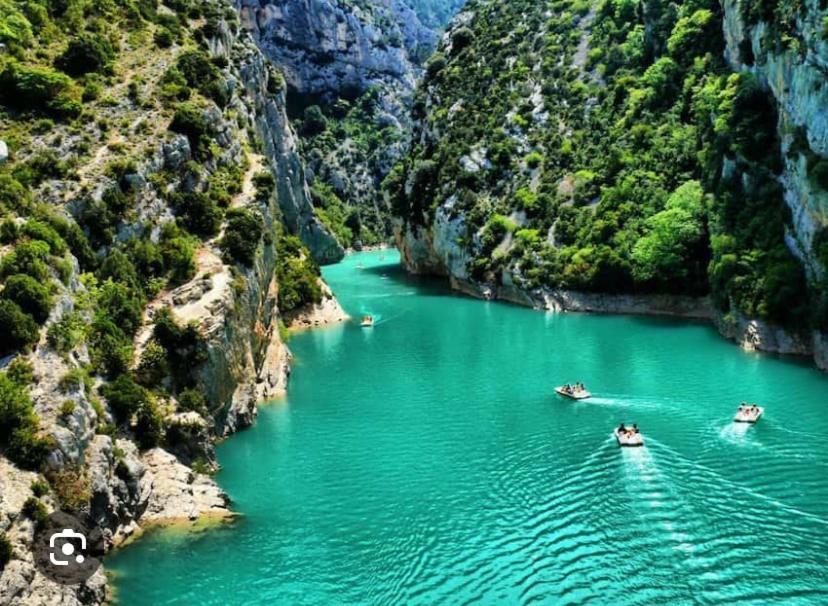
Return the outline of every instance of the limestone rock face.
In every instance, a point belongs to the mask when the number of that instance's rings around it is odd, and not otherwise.
[[[253,102],[255,124],[264,142],[268,161],[277,176],[277,199],[285,221],[291,231],[299,236],[319,264],[335,263],[344,256],[344,250],[314,215],[302,162],[298,152],[296,136],[289,123],[286,111],[287,104],[286,91],[281,88],[274,94],[271,79],[277,77],[272,73],[263,56],[248,39],[244,46],[245,56],[236,58],[241,80],[245,88],[247,97]]]
[[[827,268],[822,266],[813,245],[818,235],[828,229],[828,191],[809,176],[814,160],[828,159],[828,40],[823,33],[828,12],[820,0],[805,0],[796,20],[795,44],[769,44],[767,40],[770,24],[761,22],[751,26],[743,21],[739,3],[733,0],[725,0],[723,4],[726,57],[734,69],[752,72],[763,84],[775,100],[779,111],[779,129],[784,167],[780,180],[785,190],[785,201],[791,211],[794,229],[785,237],[788,247],[803,264],[810,280],[825,279]],[[728,333],[745,347],[785,353],[812,353],[819,369],[828,370],[825,350],[826,336],[818,332],[800,337],[787,335],[762,323],[738,318],[736,330],[729,328]],[[750,57],[745,57],[745,48],[750,48]]]
[[[794,146],[804,144],[809,148],[808,153],[828,160],[828,41],[823,34],[824,20],[828,15],[818,0],[806,0],[796,21],[797,45],[771,45],[763,42],[767,35],[769,24],[761,22],[752,26],[743,22],[738,1],[727,0],[723,3],[724,13],[724,33],[727,44],[726,55],[734,69],[749,71],[756,75],[774,97],[780,113],[779,129],[785,167],[782,179],[785,190],[785,199],[793,214],[794,232],[788,242],[790,248],[804,263],[811,276],[820,275],[828,268],[820,267],[813,251],[814,238],[822,230],[828,228],[828,192],[809,180],[807,151]],[[792,133],[798,131],[803,133],[806,141],[796,141]],[[750,48],[753,56],[750,62],[743,56],[745,47]]]
[[[228,496],[207,476],[197,474],[181,463],[171,454],[157,447],[145,453],[140,457],[148,472],[145,481],[149,486],[149,501],[144,517],[144,522],[167,523],[194,520],[203,516],[223,518],[230,517]]]
[[[404,152],[404,144],[411,127],[410,112],[416,82],[422,71],[420,66],[436,46],[437,34],[423,25],[407,0],[367,0],[361,3],[342,0],[237,0],[243,25],[250,30],[263,53],[278,66],[284,75],[291,105],[297,113],[310,104],[331,102],[339,98],[354,100],[371,87],[379,91],[371,119],[377,132],[384,128],[392,129],[396,136],[383,138],[382,142],[367,154],[346,137],[324,154],[304,153],[309,181],[319,180],[330,185],[338,196],[386,228],[385,221],[388,211],[378,193],[381,182]],[[312,225],[305,232],[304,240],[315,250],[319,233]],[[307,223],[300,206],[294,205],[300,214],[286,213],[289,222]]]
[[[423,59],[434,47],[437,38],[432,31],[421,25],[415,13],[401,0],[374,0],[360,5],[339,0],[238,0],[243,24],[252,31],[265,54],[283,69],[289,86],[303,94],[338,94],[349,89],[363,90],[373,83],[396,81],[412,91],[416,80],[411,60]]]

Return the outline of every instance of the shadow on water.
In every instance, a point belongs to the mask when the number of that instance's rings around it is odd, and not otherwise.
[[[441,277],[414,275],[406,271],[401,263],[390,262],[385,264],[366,267],[362,270],[365,274],[370,274],[381,278],[385,278],[397,284],[417,289],[419,294],[430,296],[437,296],[456,297],[461,294],[451,289],[446,279]]]

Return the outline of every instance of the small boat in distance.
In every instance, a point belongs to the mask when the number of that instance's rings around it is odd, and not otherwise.
[[[630,428],[622,424],[614,430],[614,434],[620,447],[639,447],[644,445],[643,438],[636,424]]]
[[[741,423],[755,424],[764,413],[764,408],[759,407],[755,404],[749,405],[747,403],[743,402],[739,407],[734,418],[734,422]]]
[[[361,325],[361,327],[365,328],[374,326],[374,320],[373,316],[367,315],[362,318]]]
[[[555,388],[556,393],[564,397],[576,400],[583,400],[592,397],[591,393],[585,389],[585,386],[581,383],[576,383],[574,386],[569,384]]]

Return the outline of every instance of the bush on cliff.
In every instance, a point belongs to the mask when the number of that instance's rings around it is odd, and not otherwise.
[[[54,494],[62,510],[72,512],[79,513],[88,508],[91,497],[90,479],[81,467],[70,465],[58,470],[47,471],[47,478]]]
[[[279,290],[278,305],[281,312],[288,312],[310,304],[319,304],[322,299],[322,292],[319,282],[319,268],[312,260],[309,253],[302,244],[300,240],[294,236],[283,236],[279,241],[277,248],[278,257],[277,264],[277,277],[280,286]]]
[[[48,516],[48,511],[42,501],[36,497],[29,497],[23,504],[21,511],[22,514],[34,522],[36,526],[40,526],[45,523]]]
[[[182,227],[193,234],[203,237],[213,236],[218,232],[222,217],[222,212],[209,195],[199,192],[172,193],[170,200]]]
[[[23,349],[37,342],[39,335],[38,325],[31,316],[23,312],[17,303],[9,300],[0,298],[0,356],[4,356],[15,351]]]
[[[56,66],[63,71],[73,76],[80,76],[92,72],[104,73],[111,71],[111,64],[115,57],[115,49],[105,35],[88,33],[83,33],[71,39],[65,51],[56,59]]]
[[[52,306],[52,300],[48,283],[44,284],[24,274],[14,274],[7,279],[1,294],[2,298],[16,303],[24,313],[30,314],[36,322],[43,324],[48,317]]]
[[[52,446],[51,440],[38,434],[38,426],[39,422],[29,397],[24,387],[10,378],[7,373],[0,373],[0,447],[5,450],[4,454],[13,462],[24,469],[36,470],[41,467]]]
[[[147,406],[150,399],[150,393],[144,388],[139,385],[127,374],[123,374],[101,388],[102,395],[106,398],[109,405],[118,420],[123,423],[127,423],[142,407]]]
[[[80,114],[81,106],[78,100],[78,93],[69,77],[46,67],[26,66],[10,63],[0,75],[0,99],[5,103],[22,111],[36,111],[60,117],[71,118]]]
[[[237,263],[242,265],[249,266],[253,263],[258,246],[263,234],[263,222],[261,216],[247,209],[232,209],[226,212],[227,223],[224,235],[220,243],[220,247],[227,262]]]
[[[191,50],[181,54],[177,61],[177,68],[189,85],[199,90],[204,96],[212,99],[221,107],[225,107],[229,101],[229,94],[220,72],[207,54],[199,50]]]
[[[172,375],[177,390],[182,390],[194,387],[196,380],[196,373],[208,359],[208,351],[206,342],[195,324],[179,325],[174,318],[169,308],[165,308],[158,311],[155,316],[156,324],[154,329],[153,336],[157,343],[166,351],[168,366]]]
[[[197,104],[190,102],[179,103],[170,126],[170,130],[187,136],[190,143],[191,148],[201,156],[209,145],[209,135],[212,131],[211,127],[206,121],[203,108]]]

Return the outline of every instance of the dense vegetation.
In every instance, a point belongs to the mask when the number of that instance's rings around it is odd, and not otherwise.
[[[828,322],[820,303],[826,291],[813,286],[809,303],[804,270],[785,244],[785,229],[792,223],[778,179],[781,168],[776,111],[770,96],[749,73],[732,73],[724,61],[721,6],[714,0],[673,3],[651,0],[645,6],[632,0],[573,0],[496,2],[479,0],[470,4],[476,18],[451,32],[451,40],[432,57],[413,112],[419,121],[410,155],[384,183],[397,213],[412,226],[428,225],[441,205],[453,217],[464,217],[466,234],[458,244],[471,252],[470,274],[478,281],[496,283],[506,268],[524,288],[547,286],[607,292],[711,294],[719,307],[797,328]]]
[[[358,243],[372,245],[391,239],[391,212],[379,190],[383,179],[391,168],[405,136],[398,123],[384,112],[381,105],[382,87],[375,86],[370,88],[354,101],[342,98],[324,106],[312,105],[305,109],[299,128],[305,157],[312,179],[311,190],[316,214],[344,247],[351,247]]]
[[[55,444],[41,425],[28,391],[36,379],[25,360],[36,347],[59,356],[70,370],[60,379],[56,424],[68,424],[85,397],[96,413],[98,433],[133,437],[142,449],[175,441],[166,420],[176,410],[215,414],[222,403],[208,401],[198,375],[208,358],[207,344],[197,325],[177,321],[170,309],[155,310],[146,342],[138,342],[148,304],[157,296],[192,281],[212,277],[198,266],[199,253],[221,254],[236,298],[245,297],[246,281],[261,256],[277,257],[281,287],[280,306],[286,311],[320,299],[319,272],[301,242],[282,233],[278,214],[266,225],[263,210],[275,206],[275,179],[268,169],[252,176],[252,190],[243,183],[251,170],[249,157],[262,147],[251,125],[243,124],[237,109],[229,106],[234,92],[226,58],[210,53],[208,41],[223,28],[239,28],[236,11],[228,4],[205,0],[139,0],[121,2],[77,0],[0,0],[0,117],[0,138],[9,145],[11,156],[0,168],[0,357],[21,353],[0,377],[0,453],[24,469],[39,470]],[[65,470],[48,476],[56,496],[74,508],[84,502],[84,470]],[[187,138],[191,152],[179,165],[147,170],[147,159],[180,134]],[[236,123],[242,150],[234,157],[219,140],[218,127]],[[147,198],[162,208],[161,213],[147,212]]]

